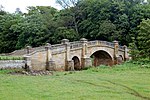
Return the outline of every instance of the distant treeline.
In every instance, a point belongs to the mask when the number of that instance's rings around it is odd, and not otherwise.
[[[145,0],[71,0],[72,6],[70,7],[68,2],[69,0],[57,0],[58,2],[65,9],[59,10],[52,7],[46,7],[40,6],[32,7],[28,7],[28,13],[23,13],[19,10],[12,14],[9,13],[2,10],[0,12],[0,53],[11,52],[17,49],[21,49],[28,45],[35,47],[42,45],[48,42],[52,44],[56,43],[60,43],[60,40],[66,38],[72,41],[78,40],[83,37],[89,40],[99,40],[112,41],[117,40],[122,45],[132,46],[133,47],[140,51],[142,51],[142,55],[144,55],[144,52],[150,52],[150,19],[149,21],[150,15],[150,6],[149,2],[142,2]],[[64,2],[69,5],[63,5]]]

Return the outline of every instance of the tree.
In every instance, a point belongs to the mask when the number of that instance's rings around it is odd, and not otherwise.
[[[65,27],[58,27],[56,30],[56,31],[53,37],[51,38],[53,42],[58,43],[60,43],[60,40],[65,39],[69,39],[71,41],[75,41],[77,38],[78,37],[75,31],[73,30],[75,29],[69,29]]]
[[[69,11],[70,9],[71,13],[69,14],[72,18],[73,24],[74,24],[74,28],[77,34],[79,34],[78,25],[77,18],[77,14],[79,10],[79,7],[77,5],[80,0],[56,0],[56,4],[57,3],[61,6],[67,11]]]
[[[0,15],[0,51],[1,53],[14,51],[16,48],[15,49],[18,39],[19,34],[20,36],[20,30],[15,30],[14,27],[20,27],[19,24],[19,23],[23,22],[23,17],[19,15],[11,14],[7,14],[3,15]]]
[[[4,8],[1,4],[0,7],[0,11],[4,11]]]
[[[143,20],[138,27],[139,27],[140,31],[139,29],[138,41],[139,39],[139,49],[141,52],[143,56],[148,57],[149,57],[150,60],[150,19],[146,19],[148,20]]]
[[[1,4],[0,6],[0,15],[2,15],[6,14],[6,11],[5,13],[4,8]]]
[[[72,6],[75,7],[79,1],[80,0],[56,0],[56,3],[60,4],[63,8],[71,8]]]
[[[16,46],[16,48],[21,49],[19,48],[23,48],[27,45],[30,45],[34,47],[39,46],[43,44],[44,44],[47,39],[45,38],[48,38],[48,34],[46,32],[47,28],[45,24],[44,23],[43,18],[39,13],[35,13],[35,14],[27,16],[24,18],[24,22],[20,23],[19,24],[19,28],[18,26],[14,27],[15,30],[19,30],[21,34],[19,35],[18,40]]]
[[[19,9],[21,8],[16,8],[16,9],[15,13],[18,14],[22,14],[21,10]]]

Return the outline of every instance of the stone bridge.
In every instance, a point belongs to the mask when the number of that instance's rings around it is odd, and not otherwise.
[[[71,42],[70,43],[68,39],[63,39],[60,44],[53,45],[47,44],[44,46],[33,49],[27,48],[27,53],[28,54],[24,55],[26,62],[26,67],[30,69],[31,70],[67,70],[65,71],[72,70],[79,70],[92,66],[107,65],[111,66],[115,64],[119,64],[128,59],[128,50],[126,46],[120,46],[117,41],[110,42],[97,40],[93,41],[88,41],[87,39],[83,38],[79,41]]]

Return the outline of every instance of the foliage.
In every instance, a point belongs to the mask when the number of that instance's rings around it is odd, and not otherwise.
[[[140,23],[139,28],[140,28],[138,37],[139,43],[139,48],[141,52],[141,55],[147,57],[149,57],[150,60],[150,19],[146,19],[148,20],[144,20]]]
[[[56,29],[56,33],[54,34],[54,38],[55,37],[52,41],[56,43],[60,43],[60,40],[64,39],[68,39],[72,41],[75,41],[78,36],[75,31],[76,30],[70,29],[65,28],[67,27],[60,27]],[[57,40],[54,39],[58,38],[57,39]]]
[[[129,54],[131,55],[133,61],[134,60],[138,60],[140,57],[140,52],[137,47],[135,43],[135,42],[131,43],[129,45],[130,50]]]
[[[14,26],[15,27],[20,27],[20,23],[24,22],[23,21],[23,17],[17,14],[18,15],[10,14],[3,14],[5,15],[0,15],[0,52],[7,52],[14,51],[16,48],[15,47],[18,40],[18,37],[20,33],[20,30],[15,30]]]
[[[142,19],[150,18],[150,3],[143,3],[143,0],[56,0],[64,9],[60,10],[60,11],[52,7],[46,6],[48,7],[40,6],[32,7],[28,7],[28,13],[23,14],[21,11],[11,14],[1,10],[0,13],[0,53],[11,52],[15,50],[15,49],[19,49],[23,48],[28,45],[35,47],[40,46],[48,42],[52,44],[56,43],[60,43],[61,39],[66,38],[72,41],[77,40],[83,37],[89,40],[102,40],[109,41],[118,40],[121,45],[125,45],[129,46],[130,43],[136,45],[139,50],[141,43],[138,38],[139,32],[138,33],[139,28],[136,26],[139,26]]]

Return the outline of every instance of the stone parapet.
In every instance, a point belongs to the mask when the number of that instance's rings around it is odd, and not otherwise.
[[[0,69],[12,69],[17,68],[22,69],[20,68],[25,68],[25,61],[23,60],[0,60]]]

